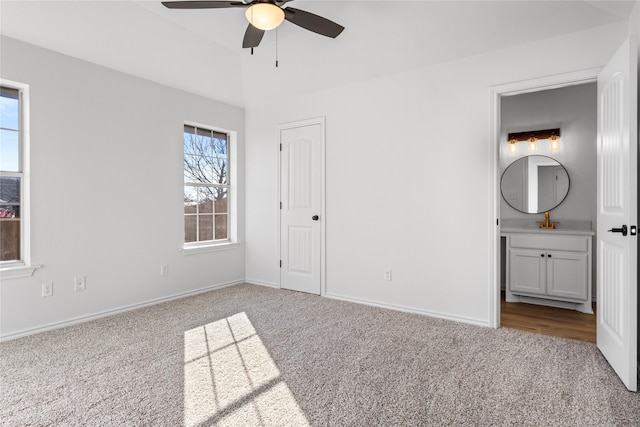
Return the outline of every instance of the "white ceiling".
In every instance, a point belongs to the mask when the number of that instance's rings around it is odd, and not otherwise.
[[[0,32],[5,35],[137,76],[239,106],[263,102],[274,96],[285,96],[334,87],[427,65],[627,20],[635,1],[530,1],[522,0],[500,1],[383,1],[297,0],[287,5],[326,17],[346,27],[345,31],[335,40],[312,33],[285,21],[277,30],[279,67],[275,69],[276,31],[268,32],[253,56],[240,45],[247,25],[242,9],[194,10],[168,10],[158,1],[18,1],[0,0]]]

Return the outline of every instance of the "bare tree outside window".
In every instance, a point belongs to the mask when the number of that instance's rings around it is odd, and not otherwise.
[[[229,172],[229,138],[227,134],[193,126],[184,125],[184,204],[185,226],[185,243],[193,243],[213,241],[223,241],[229,239],[228,226]]]

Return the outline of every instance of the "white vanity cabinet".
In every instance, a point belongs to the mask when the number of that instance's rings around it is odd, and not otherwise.
[[[592,230],[550,230],[518,229],[503,233],[506,237],[506,302],[524,302],[573,309],[587,313],[592,313],[591,299],[592,295]]]

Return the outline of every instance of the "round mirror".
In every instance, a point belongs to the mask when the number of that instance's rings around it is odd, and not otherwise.
[[[568,173],[564,167],[557,161],[547,156],[534,155],[520,158],[511,163],[502,174],[501,183],[501,192],[504,199],[511,207],[521,212],[534,214],[549,211],[558,206],[567,196],[570,184]]]

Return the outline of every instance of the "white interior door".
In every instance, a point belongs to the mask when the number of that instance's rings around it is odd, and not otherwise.
[[[598,178],[597,193],[598,216],[597,237],[598,264],[597,269],[597,346],[629,390],[637,391],[637,236],[631,231],[637,224],[637,143],[637,49],[634,42],[627,40],[598,76],[598,120],[597,171]],[[624,226],[628,230],[623,236]]]
[[[292,127],[280,128],[281,156],[281,207],[280,246],[281,264],[280,287],[319,295],[321,291],[321,237],[323,217],[322,200],[322,150],[324,134],[324,122],[315,122]]]

